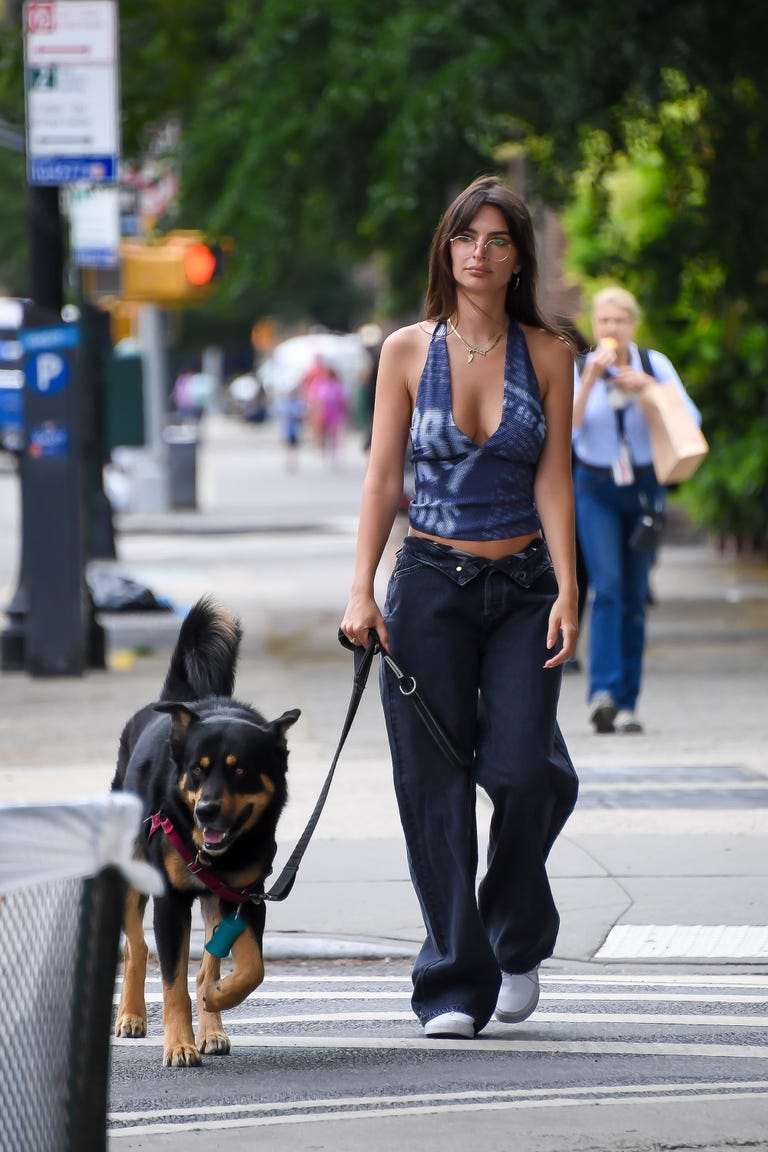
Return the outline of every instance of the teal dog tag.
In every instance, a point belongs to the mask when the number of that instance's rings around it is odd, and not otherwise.
[[[240,916],[240,909],[223,918],[214,930],[211,939],[205,946],[206,950],[211,954],[220,958],[228,957],[234,942],[245,929],[245,922]]]

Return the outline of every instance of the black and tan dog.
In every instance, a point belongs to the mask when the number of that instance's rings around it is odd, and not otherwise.
[[[301,714],[294,708],[270,723],[251,707],[232,698],[241,631],[238,620],[207,597],[193,607],[183,623],[159,701],[140,710],[125,724],[112,789],[130,791],[142,797],[145,821],[136,852],[159,868],[165,877],[165,894],[154,898],[154,930],[163,982],[164,1066],[197,1066],[203,1053],[227,1054],[231,1047],[219,1013],[242,1002],[263,980],[262,942],[266,908],[259,898],[274,855],[276,825],[286,800],[286,731]],[[125,917],[124,984],[114,1032],[121,1037],[145,1037],[147,1018],[144,990],[148,951],[142,927],[147,898],[131,889],[127,895]],[[192,903],[200,898],[207,945],[197,977],[198,1029],[194,1035],[188,977]],[[221,959],[232,947],[232,970],[221,978]]]

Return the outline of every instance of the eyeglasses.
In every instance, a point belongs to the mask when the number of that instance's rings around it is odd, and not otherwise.
[[[501,236],[491,237],[483,242],[469,233],[460,233],[450,238],[449,243],[455,246],[458,252],[464,255],[469,255],[478,245],[486,257],[493,262],[502,262],[508,259],[513,249],[513,243],[508,239]]]

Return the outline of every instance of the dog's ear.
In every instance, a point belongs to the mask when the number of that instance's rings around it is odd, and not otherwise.
[[[192,724],[200,719],[199,714],[183,703],[171,702],[163,702],[155,705],[154,710],[171,715],[171,728],[170,735],[171,743],[177,746],[183,743],[188,731]]]
[[[273,731],[280,740],[284,743],[287,729],[297,721],[301,714],[300,709],[290,709],[269,724],[269,729]]]

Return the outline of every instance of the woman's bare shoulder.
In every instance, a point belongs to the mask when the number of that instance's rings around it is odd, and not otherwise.
[[[386,338],[382,347],[380,367],[380,375],[391,376],[402,381],[413,398],[426,361],[430,343],[435,327],[435,322],[424,321],[397,329]]]
[[[566,340],[557,334],[541,328],[521,324],[543,400],[549,395],[551,384],[572,388],[573,370],[573,352]]]
[[[436,325],[435,321],[421,321],[395,330],[384,340],[384,346],[393,352],[402,353],[410,353],[417,352],[423,349],[429,344]]]
[[[548,358],[553,358],[557,362],[564,360],[573,359],[573,351],[565,337],[545,329],[520,323],[530,350]]]

